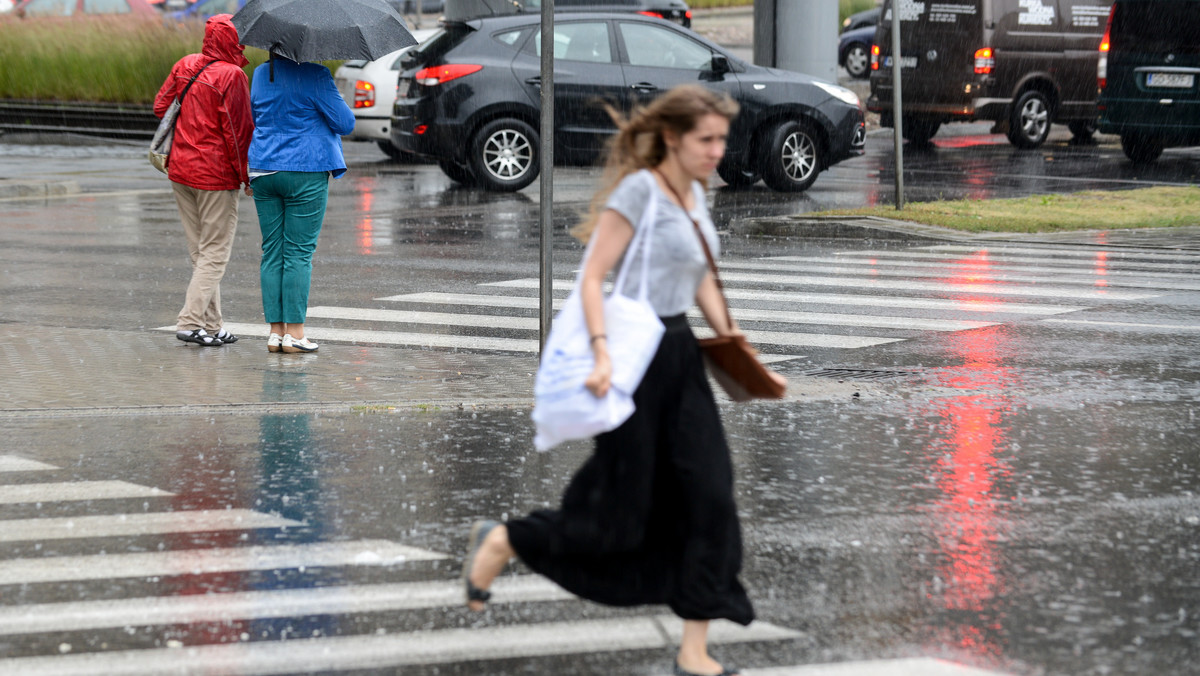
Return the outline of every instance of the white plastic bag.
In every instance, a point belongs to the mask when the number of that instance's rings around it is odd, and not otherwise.
[[[544,349],[535,384],[535,405],[532,416],[536,426],[535,448],[545,451],[566,440],[591,437],[618,427],[630,417],[635,409],[632,397],[656,352],[665,329],[647,299],[650,250],[650,234],[653,230],[657,196],[654,192],[633,239],[628,247],[612,293],[603,300],[608,349],[613,367],[611,386],[604,397],[598,398],[583,385],[594,366],[594,357],[583,311],[578,282],[555,319]],[[642,273],[636,299],[623,294],[627,272],[640,245],[642,249]]]

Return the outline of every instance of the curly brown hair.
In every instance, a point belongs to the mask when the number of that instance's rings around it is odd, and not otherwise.
[[[627,118],[610,106],[605,107],[618,127],[618,133],[609,141],[601,187],[592,200],[587,218],[571,229],[571,234],[585,243],[589,240],[608,197],[624,177],[641,169],[656,167],[665,160],[667,153],[664,132],[669,131],[681,136],[693,129],[701,118],[713,113],[731,121],[738,113],[739,105],[726,94],[713,91],[702,86],[689,84],[675,87],[646,106],[638,108]]]

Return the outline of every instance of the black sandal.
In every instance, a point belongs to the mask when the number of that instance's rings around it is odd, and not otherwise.
[[[478,520],[472,526],[469,537],[468,552],[464,561],[462,573],[467,603],[478,601],[486,604],[491,599],[491,592],[477,587],[470,581],[470,576],[474,562],[479,550],[490,531],[497,526],[498,522],[487,520]]]
[[[186,342],[197,344],[201,346],[210,347],[222,346],[223,341],[215,336],[207,333],[203,328],[190,331],[180,330],[176,332],[177,339]]]

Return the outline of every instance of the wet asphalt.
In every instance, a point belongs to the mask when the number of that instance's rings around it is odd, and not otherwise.
[[[209,350],[179,344],[169,333],[189,272],[170,190],[134,145],[36,145],[0,142],[0,182],[66,186],[64,196],[0,200],[0,673],[146,673],[665,674],[671,665],[668,647],[605,638],[597,627],[624,626],[666,609],[608,609],[572,599],[514,596],[478,618],[452,600],[272,611],[271,600],[217,618],[195,611],[144,618],[120,609],[93,621],[102,602],[201,597],[218,607],[238,593],[361,589],[369,599],[388,585],[440,584],[453,594],[470,521],[553,505],[589,447],[578,441],[544,454],[533,452],[531,409],[536,311],[477,298],[534,298],[538,255],[537,185],[514,195],[490,195],[452,185],[433,166],[392,164],[367,143],[346,145],[352,172],[334,184],[316,259],[311,306],[332,309],[307,325],[322,347],[318,355],[271,355],[250,331],[235,345]],[[854,673],[1149,674],[1193,674],[1200,659],[1200,424],[1200,243],[1195,229],[1147,234],[1111,232],[1001,242],[895,239],[891,232],[855,239],[745,237],[729,233],[738,221],[890,200],[890,135],[873,133],[866,156],[836,166],[803,195],[711,190],[736,311],[769,313],[744,324],[793,385],[785,401],[720,406],[734,458],[745,547],[743,578],[762,622],[787,633],[714,645],[714,655],[753,674],[810,674],[809,665],[885,659]],[[910,200],[1195,183],[1200,151],[1172,150],[1150,169],[1128,166],[1111,138],[1079,147],[1060,134],[1043,150],[1019,153],[981,125],[965,125],[907,159]],[[253,203],[243,198],[235,253],[222,288],[227,321],[260,328]],[[555,277],[571,278],[581,251],[563,232],[585,209],[597,172],[568,167],[555,171]],[[125,531],[113,524],[168,512],[184,514],[192,526]],[[503,630],[551,646],[559,623],[571,623],[592,639],[557,648],[526,647]],[[299,639],[293,646],[330,651],[332,663],[256,652]],[[213,526],[201,509],[281,520],[243,527]],[[93,482],[116,481],[160,492],[119,489],[105,498]],[[978,321],[974,328],[930,329],[929,320]],[[350,311],[440,312],[439,317],[346,314]],[[295,552],[263,563],[262,549],[288,546]],[[517,329],[491,325],[486,317],[525,318]],[[316,556],[317,547],[346,547],[348,554]],[[936,673],[931,658],[964,666]],[[219,550],[218,563],[202,563],[203,550]],[[324,338],[352,328],[354,341]],[[417,548],[396,559],[388,545]]]

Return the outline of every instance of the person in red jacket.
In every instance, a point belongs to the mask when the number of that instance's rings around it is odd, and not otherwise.
[[[247,155],[254,127],[249,94],[248,78],[242,68],[248,64],[230,14],[218,14],[207,20],[202,52],[183,57],[174,65],[154,100],[154,113],[161,118],[176,97],[187,88],[190,80],[199,73],[184,99],[177,120],[167,169],[186,235],[193,270],[184,305],[177,318],[177,339],[203,346],[218,346],[238,341],[236,336],[224,329],[220,301],[220,283],[229,260],[237,224],[239,191],[242,187],[250,196]]]

